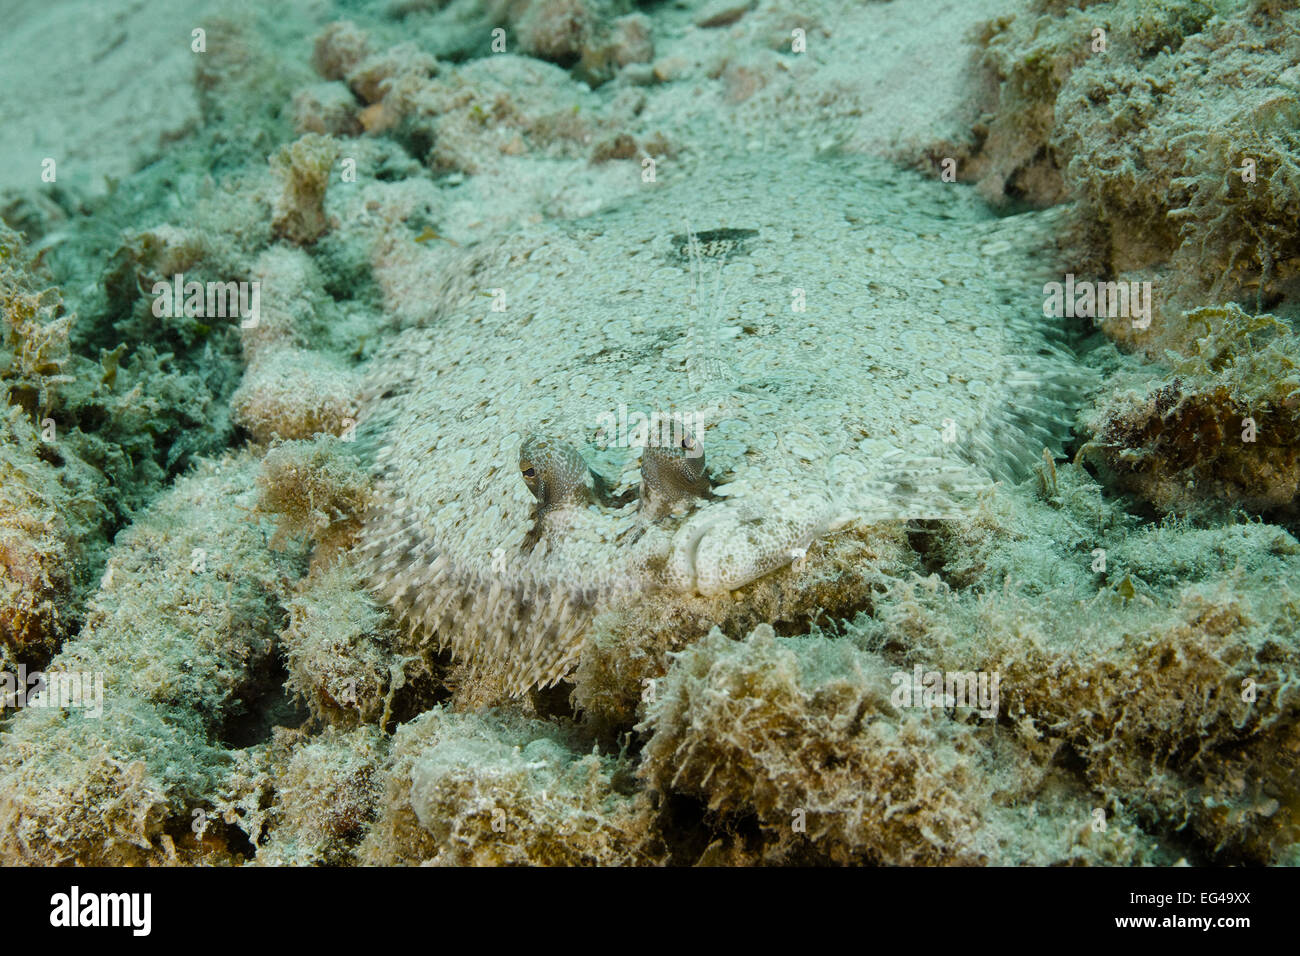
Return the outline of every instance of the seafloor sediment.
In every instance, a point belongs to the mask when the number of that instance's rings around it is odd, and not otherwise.
[[[1295,864],[1300,823],[1300,285],[1300,5],[1286,0],[898,0],[870,3],[403,0],[276,7],[170,0],[141,15],[26,3],[1,45],[0,281],[0,862],[32,864]],[[621,407],[690,414],[709,465],[701,477],[680,454],[651,465],[607,434]],[[936,695],[932,675],[969,678],[970,696]],[[58,36],[55,76],[40,78],[41,36]],[[520,462],[520,446],[568,451]]]

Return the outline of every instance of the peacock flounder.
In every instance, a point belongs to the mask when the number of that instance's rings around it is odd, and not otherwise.
[[[967,190],[871,162],[813,161],[802,167],[749,158],[741,165],[681,172],[588,219],[523,226],[504,241],[463,249],[434,323],[397,334],[373,363],[363,429],[373,442],[380,493],[358,549],[369,582],[409,627],[475,668],[494,670],[514,693],[558,681],[574,667],[595,614],[652,602],[664,614],[687,604],[706,619],[720,620],[793,560],[818,561],[818,543],[838,530],[898,519],[950,517],[970,507],[975,491],[1034,462],[1065,430],[1068,397],[1085,377],[1042,312],[1042,289],[1053,265],[1056,216],[1049,212],[994,219]]]

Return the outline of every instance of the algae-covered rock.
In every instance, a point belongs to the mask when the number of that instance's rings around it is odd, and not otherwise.
[[[275,445],[263,459],[257,481],[259,490],[258,511],[279,516],[279,527],[270,545],[277,547],[292,536],[307,535],[316,547],[315,560],[322,565],[352,543],[370,498],[370,479],[355,458],[347,453],[343,443],[331,437],[322,436],[312,441],[291,441]]]
[[[359,409],[360,379],[339,362],[319,352],[284,347],[260,357],[247,370],[239,388],[231,397],[231,412],[234,423],[248,429],[257,441],[265,443],[274,440],[307,440],[318,434],[342,436],[355,426]]]
[[[58,289],[41,288],[43,282],[28,268],[25,251],[17,235],[0,223],[0,661],[45,659],[75,628],[105,536],[110,513],[103,503],[108,490],[103,474],[77,456],[77,443],[69,443],[60,423],[63,392],[74,381],[68,335],[75,317],[63,314]]]
[[[89,676],[103,712],[92,716],[91,707],[26,706],[10,718],[0,749],[0,832],[7,862],[95,865],[229,861],[234,851],[221,835],[196,838],[192,823],[213,809],[223,764],[229,759],[224,738],[243,736],[260,721],[252,703],[268,692],[269,662],[283,610],[293,558],[267,550],[262,530],[247,517],[254,504],[256,462],[245,456],[203,465],[158,499],[115,543],[83,629],[52,661],[47,671]]]
[[[37,420],[53,407],[56,389],[72,380],[65,369],[69,359],[68,335],[75,317],[62,314],[62,304],[57,289],[37,289],[38,281],[23,268],[24,249],[17,234],[0,223],[0,375],[0,387],[7,404],[19,406]]]
[[[580,58],[596,27],[596,5],[589,0],[530,0],[517,22],[517,28],[523,50],[530,55],[569,66]]]
[[[405,647],[380,609],[363,588],[355,573],[338,563],[306,580],[288,604],[289,622],[280,638],[289,674],[286,688],[304,699],[313,714],[332,725],[346,727],[360,723],[387,726],[394,712],[394,696],[410,682],[412,691],[422,666],[420,654],[398,653]]]
[[[1300,546],[1283,528],[1255,523],[1203,529],[1180,521],[1148,528],[1108,519],[1095,494],[1086,494],[1074,469],[1062,469],[1058,504],[1019,505],[1010,499],[986,512],[977,545],[960,523],[941,534],[930,556],[940,574],[955,568],[952,588],[936,575],[924,581],[898,582],[849,628],[849,637],[866,647],[899,654],[902,665],[1000,674],[1001,722],[1035,755],[1035,765],[1067,756],[1081,763],[1094,804],[1108,815],[1121,814],[1148,834],[1165,841],[1180,832],[1204,862],[1284,863],[1296,841],[1294,737],[1300,710],[1297,694]]]
[[[295,93],[293,103],[295,132],[300,135],[307,133],[344,137],[358,135],[362,130],[356,102],[350,90],[341,82],[314,84]]]
[[[378,771],[387,743],[375,728],[360,728],[346,734],[329,728],[317,736],[276,728],[271,740],[238,753],[223,781],[217,805],[222,820],[240,827],[256,850],[256,864],[272,866],[355,865],[357,846],[378,812],[382,790]]]
[[[273,204],[272,227],[276,234],[300,245],[312,243],[321,237],[330,227],[324,211],[325,195],[333,165],[338,156],[339,148],[334,138],[315,133],[306,133],[292,144],[283,147],[271,157],[271,167],[280,182],[281,189]]]
[[[384,772],[388,781],[382,813],[363,845],[362,861],[372,864],[497,865],[610,865],[654,862],[655,850],[645,839],[641,804],[628,791],[627,766],[617,758],[576,752],[562,730],[550,724],[500,713],[452,714],[437,707],[397,730]]]
[[[1068,197],[1082,199],[1092,228],[1091,250],[1107,272],[1122,273],[1172,260],[1173,270],[1162,276],[1158,319],[1140,332],[1122,322],[1108,328],[1111,333],[1157,353],[1182,337],[1179,311],[1241,294],[1258,305],[1293,296],[1294,263],[1300,252],[1300,144],[1294,134],[1300,103],[1290,69],[1300,54],[1300,10],[1285,4],[1275,12],[1234,0],[1110,0],[1098,3],[1061,4],[1037,0],[1025,10],[986,24],[984,61],[997,82],[997,92],[976,172],[987,195],[1049,203]]]
[[[1292,325],[1300,310],[1296,296],[1300,243],[1300,142],[1296,136],[1300,89],[1292,69],[1300,52],[1300,11],[1292,4],[1266,5],[1228,0],[1109,0],[1086,4],[1038,2],[988,24],[981,40],[997,92],[976,172],[987,195],[1043,203],[1079,199],[1073,234],[1076,270],[1145,293],[1149,313],[1141,316],[1112,302],[1084,314],[1109,337],[1151,364],[1124,359],[1088,420],[1088,457],[1118,490],[1134,493],[1160,513],[1208,514],[1236,507],[1276,517],[1292,512],[1297,489],[1297,350]]]
[[[776,863],[815,860],[904,864],[975,863],[986,860],[975,838],[981,815],[977,762],[972,742],[957,725],[925,715],[914,719],[896,712],[890,703],[891,679],[883,661],[871,661],[846,642],[815,638],[780,640],[764,625],[742,642],[733,642],[716,631],[684,652],[659,689],[643,729],[651,733],[639,773],[656,792],[697,796],[710,811],[730,818],[756,815],[763,845],[762,858]]]
[[[738,643],[716,631],[678,656],[639,729],[649,734],[638,773],[655,799],[659,823],[679,862],[722,863],[946,865],[1015,863],[1128,864],[1165,858],[1156,844],[1121,814],[1104,837],[1090,832],[1093,802],[1078,786],[1053,774],[1027,742],[996,729],[1000,691],[986,680],[979,694],[951,707],[912,696],[913,669],[859,644],[860,631],[836,638],[817,633],[781,639],[763,625]]]
[[[45,659],[81,621],[83,603],[104,544],[104,531],[110,514],[101,502],[107,490],[103,475],[70,454],[62,455],[54,442],[46,443],[20,408],[8,407],[0,420],[0,661]]]
[[[1300,486],[1300,338],[1284,323],[1268,315],[1250,315],[1236,305],[1194,310],[1185,315],[1191,345],[1181,352],[1168,351],[1161,376],[1153,381],[1147,369],[1121,372],[1086,422],[1094,437],[1082,453],[1103,465],[1118,486],[1139,496],[1160,512],[1203,514],[1235,509],[1282,516],[1293,513]]]

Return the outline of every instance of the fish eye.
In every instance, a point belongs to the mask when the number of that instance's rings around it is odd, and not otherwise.
[[[535,469],[530,466],[523,470],[523,475],[526,479],[530,479],[535,477]]]
[[[690,450],[693,446],[693,441],[690,437],[682,439],[681,444],[682,449],[686,450]]]

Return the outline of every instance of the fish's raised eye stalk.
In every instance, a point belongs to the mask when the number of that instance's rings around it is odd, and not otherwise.
[[[538,502],[538,517],[569,504],[584,505],[592,501],[590,470],[578,450],[569,444],[540,436],[528,436],[520,446],[520,470],[525,483]]]
[[[704,450],[699,441],[684,427],[674,428],[673,443],[664,445],[646,445],[642,453],[640,501],[642,510],[652,517],[657,517],[671,511],[679,504],[694,498],[713,498],[711,482],[706,471]]]

